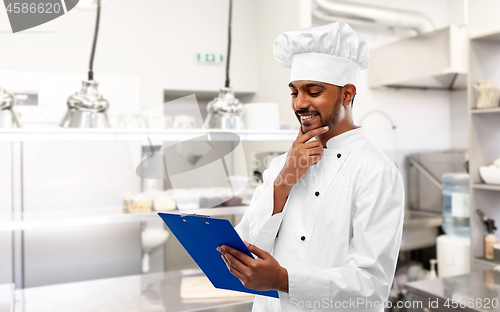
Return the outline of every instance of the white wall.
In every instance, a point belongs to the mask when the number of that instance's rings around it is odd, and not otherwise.
[[[500,10],[500,2],[495,0],[468,0],[468,20],[470,26],[479,30],[500,30],[500,19],[498,18],[498,14]]]
[[[280,107],[280,120],[296,125],[297,121],[295,116],[290,108],[290,92],[288,86],[290,70],[283,67],[275,60],[273,53],[273,42],[282,32],[302,28],[300,22],[301,12],[300,10],[301,6],[300,2],[305,0],[257,0],[257,17],[258,21],[257,28],[257,52],[258,66],[257,70],[258,84],[258,91],[253,100],[255,102],[268,102],[279,103]]]

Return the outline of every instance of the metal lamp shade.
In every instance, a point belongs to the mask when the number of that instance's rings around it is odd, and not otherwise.
[[[242,104],[234,95],[232,88],[222,88],[220,91],[219,96],[215,98],[207,105],[208,115],[204,127],[208,129],[224,129],[231,130],[243,129],[245,128],[242,116],[243,108]]]
[[[13,110],[13,107],[15,103],[15,99],[13,95],[5,91],[4,89],[0,88],[0,128],[19,128],[20,126],[19,122],[15,113]]]
[[[92,80],[90,81],[83,81],[81,91],[69,97],[67,101],[68,110],[60,124],[61,127],[68,128],[110,128],[109,120],[106,113],[109,107],[108,101],[98,94],[98,82]]]

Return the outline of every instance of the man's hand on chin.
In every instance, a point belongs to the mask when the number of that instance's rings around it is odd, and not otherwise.
[[[231,273],[237,277],[246,288],[260,291],[275,290],[284,292],[288,292],[288,274],[286,269],[280,266],[278,262],[267,252],[252,245],[245,242],[250,251],[259,258],[254,259],[236,249],[223,245],[217,248]]]

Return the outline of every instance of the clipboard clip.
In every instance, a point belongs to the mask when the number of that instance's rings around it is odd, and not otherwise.
[[[210,216],[206,215],[193,214],[181,213],[180,215],[181,217],[188,216],[192,216],[205,217],[210,218]]]

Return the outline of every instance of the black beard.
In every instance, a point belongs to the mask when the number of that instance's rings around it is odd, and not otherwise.
[[[322,115],[318,114],[320,116],[321,126],[328,126],[330,130],[331,129],[337,124],[340,122],[341,101],[340,92],[339,95],[336,100],[334,106],[328,119],[326,123],[323,120]],[[304,127],[301,125],[302,132],[305,134],[309,131],[313,130],[315,129],[311,129],[307,131],[305,131]],[[305,113],[306,111],[302,112],[299,113]]]
[[[331,129],[337,124],[339,123],[341,118],[340,114],[341,108],[341,101],[340,96],[339,96],[336,101],[333,109],[329,117],[328,123],[327,126]]]

